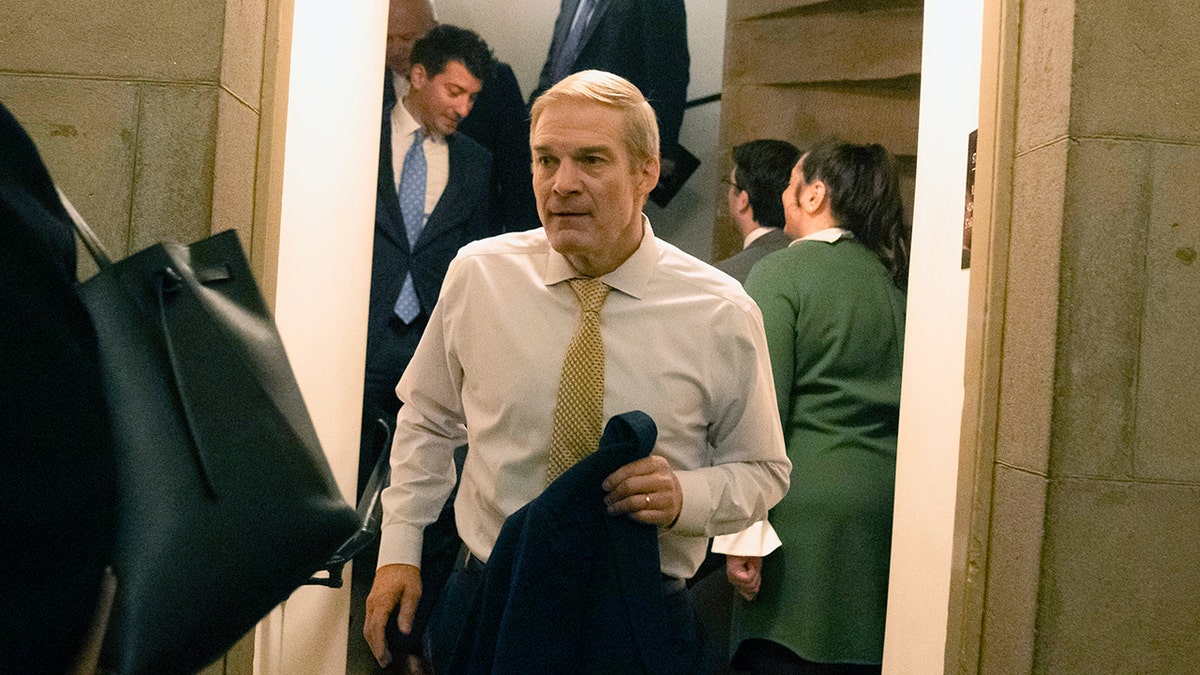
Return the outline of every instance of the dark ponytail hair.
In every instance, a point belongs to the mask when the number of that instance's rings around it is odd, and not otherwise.
[[[903,205],[900,197],[896,164],[892,155],[879,144],[865,145],[825,142],[809,150],[801,159],[801,168],[806,184],[818,179],[825,184],[832,214],[838,226],[850,231],[859,242],[875,253],[890,274],[895,285],[902,290],[906,290],[909,264],[910,232],[904,221]]]

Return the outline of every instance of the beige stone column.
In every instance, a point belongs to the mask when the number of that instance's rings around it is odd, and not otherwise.
[[[956,568],[947,654],[947,673],[1194,673],[1200,653],[1200,389],[1200,222],[1195,177],[1200,170],[1200,5],[1189,0],[1131,3],[1115,0],[994,0],[988,3],[984,79],[996,78],[981,107],[981,186],[990,224],[986,269],[972,271],[972,340],[969,351]]]
[[[259,124],[263,110],[263,69],[268,0],[170,0],[166,2],[58,0],[7,0],[0,28],[0,97],[35,140],[54,178],[118,259],[166,237],[190,242],[217,231],[236,228],[250,251],[255,224],[254,185],[259,169]],[[263,262],[251,251],[258,272]]]

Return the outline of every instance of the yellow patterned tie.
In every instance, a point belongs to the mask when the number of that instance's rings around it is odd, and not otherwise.
[[[580,323],[568,347],[564,360],[555,409],[547,478],[547,485],[580,460],[596,451],[601,433],[604,392],[604,350],[600,327],[599,313],[611,287],[596,279],[578,278],[569,281],[582,307]]]

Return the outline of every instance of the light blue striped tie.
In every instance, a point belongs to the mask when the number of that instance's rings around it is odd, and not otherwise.
[[[423,148],[423,131],[419,128],[415,131],[412,144],[405,157],[398,192],[399,201],[410,251],[410,259],[425,222],[426,160]],[[394,306],[394,313],[407,324],[415,320],[420,313],[420,305],[410,272],[406,274],[401,290]]]

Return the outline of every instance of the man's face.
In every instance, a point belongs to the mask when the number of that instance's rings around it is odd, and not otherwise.
[[[430,4],[427,0],[392,0],[389,7],[385,61],[389,68],[400,75],[408,76],[410,68],[410,57],[415,42],[422,37],[436,25]]]
[[[736,182],[736,167],[731,171],[727,181],[728,185],[727,194],[726,193],[728,211],[731,216],[736,216],[738,212],[738,197],[741,192]]]
[[[589,276],[599,276],[615,269],[638,248],[643,232],[641,209],[647,195],[657,182],[659,169],[657,157],[636,163],[632,161],[625,146],[623,112],[596,102],[556,102],[543,109],[531,136],[533,163],[533,186],[540,217],[551,245],[580,272]]]
[[[424,127],[442,135],[448,135],[455,131],[460,120],[468,115],[481,88],[481,83],[460,61],[449,61],[439,74],[429,77],[421,63],[412,67],[410,77],[411,88],[406,100],[413,115]]]

